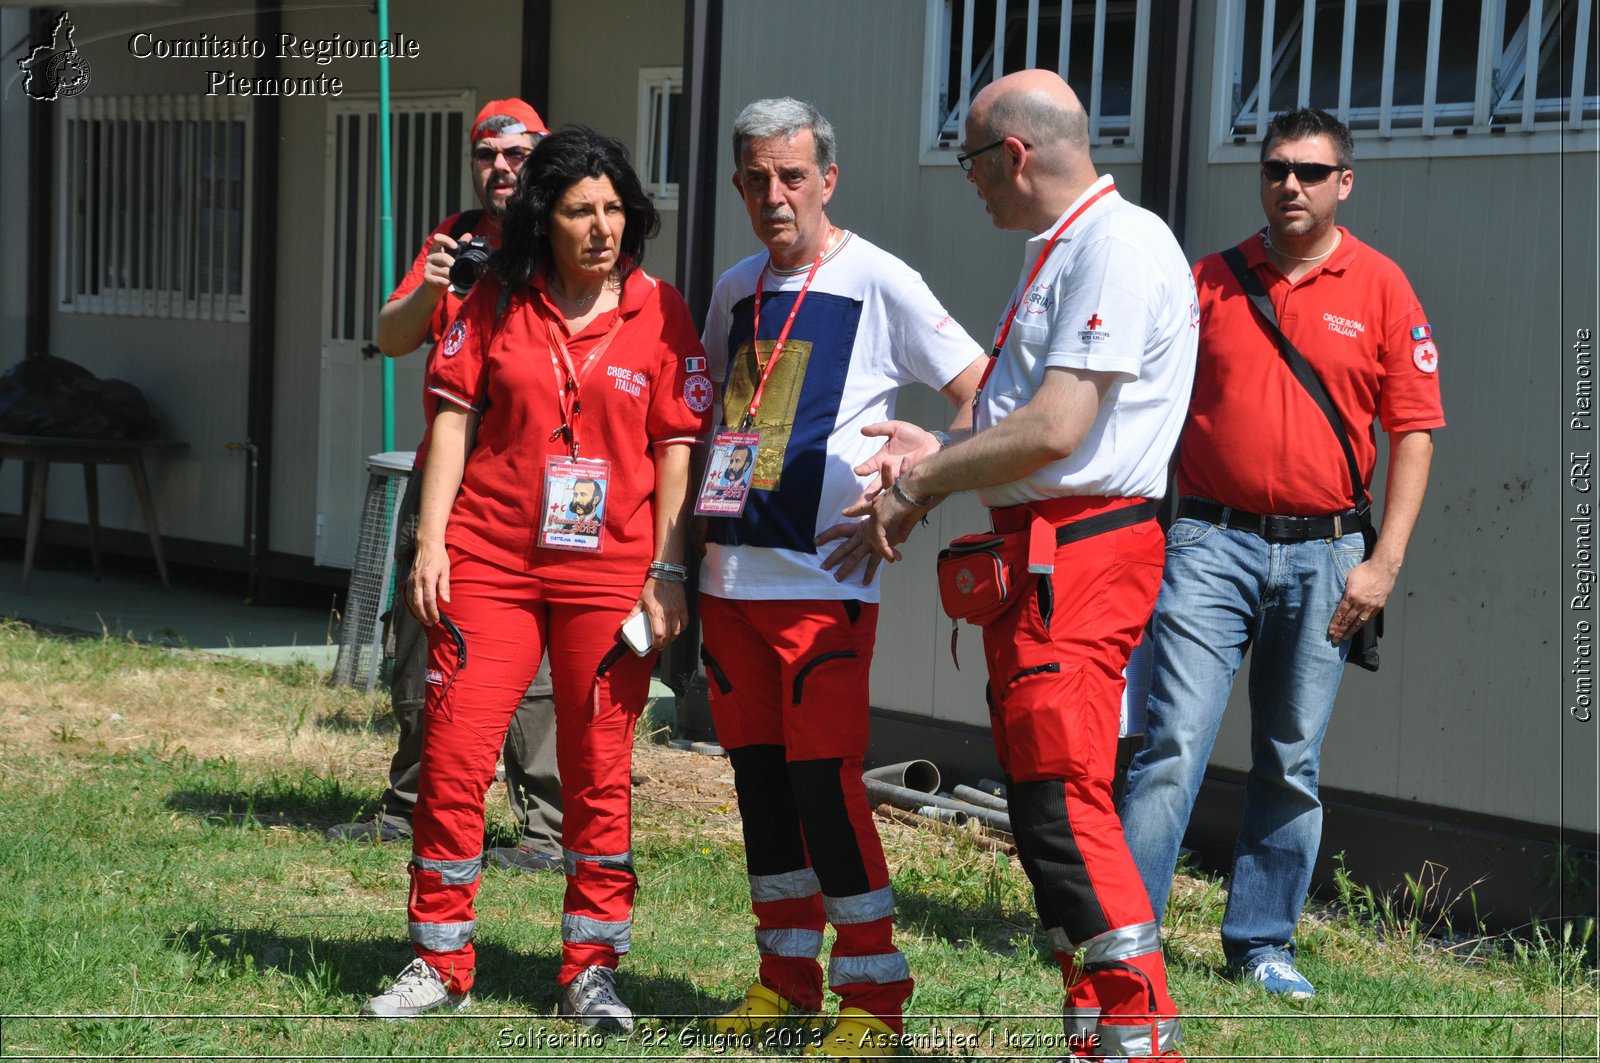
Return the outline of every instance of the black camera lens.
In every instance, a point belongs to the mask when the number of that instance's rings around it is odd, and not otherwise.
[[[473,238],[458,244],[454,254],[454,260],[449,273],[450,291],[458,297],[464,297],[485,271],[491,254],[491,249],[487,241],[479,238]]]

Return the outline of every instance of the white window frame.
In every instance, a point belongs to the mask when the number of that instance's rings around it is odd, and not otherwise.
[[[235,322],[248,322],[252,257],[252,109],[246,99],[223,96],[185,95],[177,96],[84,96],[60,100],[57,142],[59,184],[58,197],[57,307],[65,312]],[[80,142],[70,123],[96,123],[106,134],[90,158],[77,152]],[[221,154],[201,155],[201,132],[207,128],[212,139],[223,135]],[[227,290],[231,263],[237,263],[239,290]],[[237,155],[232,149],[235,123],[243,127]],[[175,187],[186,195],[181,203],[170,196]],[[98,175],[98,191],[90,180],[91,172]],[[91,284],[86,273],[92,270],[99,276]],[[237,209],[225,200],[237,194]],[[188,136],[179,137],[173,132],[186,127]],[[205,232],[213,238],[201,247]]]
[[[1383,83],[1378,107],[1353,108],[1350,104],[1358,0],[1342,0],[1341,40],[1322,47],[1339,53],[1339,102],[1331,111],[1351,128],[1362,159],[1558,152],[1571,147],[1574,137],[1595,129],[1600,96],[1580,97],[1589,64],[1600,60],[1587,50],[1595,16],[1593,0],[1530,0],[1527,16],[1503,50],[1507,0],[1484,0],[1480,19],[1474,99],[1470,102],[1437,102],[1443,0],[1430,0],[1423,103],[1399,105],[1392,99],[1399,48],[1397,28],[1401,0],[1384,0],[1381,10],[1364,4],[1361,16],[1384,18]],[[1316,0],[1221,0],[1217,15],[1211,159],[1218,162],[1254,160],[1270,116],[1257,104],[1257,88],[1240,100],[1245,69],[1253,70],[1256,86],[1265,78],[1280,86],[1286,78],[1297,77],[1296,106],[1310,105],[1312,56],[1319,50],[1314,38]],[[1577,29],[1572,81],[1562,97],[1541,98],[1521,92],[1523,84],[1537,84],[1540,61],[1551,47],[1549,39],[1566,5],[1575,5]],[[1266,22],[1259,54],[1244,55],[1245,18],[1252,13]],[[1527,49],[1527,26],[1537,19],[1543,26],[1540,49]]]
[[[636,140],[640,179],[658,210],[678,210],[679,183],[666,180],[666,173],[674,132],[669,123],[671,95],[682,95],[684,81],[682,66],[672,67],[643,67],[639,72],[638,120]],[[659,115],[659,124],[652,120]]]
[[[1064,68],[1070,53],[1071,17],[1061,19],[1058,54],[1064,58],[1056,71],[1078,89],[1089,115],[1091,148],[1098,163],[1135,163],[1141,160],[1149,46],[1150,0],[1087,0],[1094,7],[1093,65],[1086,77],[1083,71]],[[1042,0],[996,0],[996,18],[991,33],[1001,46],[974,58],[974,18],[971,4],[963,5],[963,25],[954,25],[953,0],[926,0],[926,32],[920,161],[922,165],[955,165],[967,108],[977,88],[968,76],[948,106],[941,99],[948,80],[948,59],[952,37],[961,41],[964,68],[972,72],[974,61],[987,59],[988,81],[1018,70],[1035,68]],[[1127,7],[1131,2],[1134,12],[1133,54],[1131,58],[1130,115],[1110,116],[1102,114],[1102,84],[1105,35],[1109,6]],[[1005,54],[1003,32],[1010,9],[1027,7],[1027,32],[1023,55]],[[1058,0],[1070,15],[1074,0]]]

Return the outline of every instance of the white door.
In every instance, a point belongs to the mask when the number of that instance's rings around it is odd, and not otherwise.
[[[329,105],[326,144],[325,276],[319,400],[319,452],[315,561],[322,565],[349,567],[353,564],[362,503],[368,480],[366,458],[382,450],[382,357],[375,348],[376,317],[385,297],[379,265],[379,157],[377,99],[343,99]],[[404,276],[422,240],[442,218],[473,203],[466,138],[474,111],[472,93],[391,99],[391,143],[396,283]],[[395,449],[412,451],[421,439],[423,357],[420,351],[395,361]]]

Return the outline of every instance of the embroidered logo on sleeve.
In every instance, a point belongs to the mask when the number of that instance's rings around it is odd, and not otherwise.
[[[684,370],[688,373],[704,373],[707,369],[707,361],[706,357],[692,356],[684,358]]]
[[[452,357],[460,350],[464,343],[467,335],[467,328],[465,322],[457,319],[452,325],[445,335],[442,345],[442,351],[445,357]]]
[[[1431,339],[1431,328],[1427,323],[1413,328],[1410,331],[1411,340],[1418,342]]]
[[[1412,355],[1414,364],[1420,371],[1431,374],[1437,371],[1438,352],[1431,340],[1425,340],[1415,345]]]
[[[687,378],[684,385],[683,395],[685,403],[693,412],[702,413],[706,411],[711,407],[713,395],[713,389],[709,378],[703,375],[696,374]]]
[[[1110,339],[1112,334],[1104,329],[1105,322],[1096,311],[1085,322],[1085,328],[1077,333],[1080,341],[1086,344],[1100,343]]]

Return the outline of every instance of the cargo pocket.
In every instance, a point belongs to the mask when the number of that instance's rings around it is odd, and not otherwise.
[[[849,659],[857,659],[858,653],[854,650],[837,650],[822,653],[808,661],[795,675],[792,688],[792,702],[796,707],[802,704],[805,682],[812,672],[820,666],[834,660]]]
[[[1063,667],[1059,662],[1046,662],[1017,669],[1009,678],[997,700],[1003,723],[1008,755],[1002,760],[1011,776],[1019,781],[1082,776],[1093,770],[1096,742],[1087,734],[1081,733],[1085,714],[1081,692],[1082,666]]]

